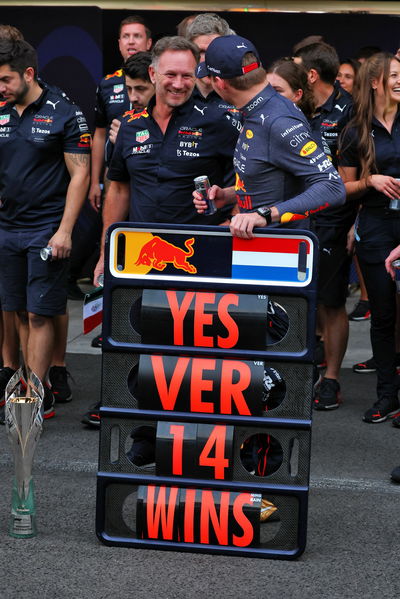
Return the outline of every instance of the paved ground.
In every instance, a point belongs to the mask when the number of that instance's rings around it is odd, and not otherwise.
[[[10,503],[12,465],[4,429],[0,427],[0,599],[97,599],[134,597],[138,599],[204,597],[274,599],[299,598],[396,598],[400,593],[398,528],[399,518],[397,512],[400,500],[400,487],[389,483],[389,472],[400,460],[400,433],[388,422],[377,425],[367,425],[361,422],[362,411],[374,400],[375,375],[352,375],[349,365],[369,356],[368,323],[352,323],[350,343],[341,380],[346,402],[339,410],[329,413],[316,413],[314,417],[307,551],[297,562],[290,562],[105,547],[98,542],[94,532],[96,471],[99,434],[80,425],[81,414],[100,396],[100,351],[89,348],[92,335],[86,340],[80,333],[81,303],[72,301],[68,365],[75,379],[73,403],[57,408],[57,417],[46,424],[35,459],[35,481],[37,490],[39,536],[23,541],[10,538],[6,533]]]

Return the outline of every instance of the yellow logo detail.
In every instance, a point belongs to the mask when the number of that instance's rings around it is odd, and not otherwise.
[[[307,156],[313,153],[317,148],[317,144],[313,141],[309,141],[311,142],[308,142],[301,148],[300,153],[301,156]]]

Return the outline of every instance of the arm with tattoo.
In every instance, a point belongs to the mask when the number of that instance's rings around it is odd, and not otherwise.
[[[72,242],[71,241],[72,231],[81,209],[85,200],[89,184],[90,170],[90,154],[64,153],[65,163],[70,176],[70,182],[68,186],[63,216],[58,229],[48,243],[52,248],[52,257],[56,259],[66,258],[70,255]]]

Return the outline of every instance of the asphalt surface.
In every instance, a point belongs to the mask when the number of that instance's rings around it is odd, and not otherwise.
[[[348,367],[343,370],[341,381],[345,402],[338,410],[327,413],[314,413],[307,548],[302,557],[295,562],[103,546],[95,536],[95,511],[98,432],[84,427],[80,422],[82,414],[99,398],[101,362],[100,351],[93,353],[68,353],[68,367],[76,382],[72,383],[74,398],[70,404],[58,406],[56,418],[46,422],[35,458],[34,475],[37,503],[38,537],[18,541],[7,535],[13,467],[4,427],[0,427],[0,599],[48,599],[163,598],[167,599],[193,597],[313,598],[395,598],[400,594],[399,557],[399,520],[400,486],[390,482],[389,474],[393,467],[400,464],[400,431],[391,426],[391,422],[369,425],[361,422],[362,412],[374,402],[375,375],[355,375]],[[368,323],[352,323],[357,349],[363,349],[368,358]]]

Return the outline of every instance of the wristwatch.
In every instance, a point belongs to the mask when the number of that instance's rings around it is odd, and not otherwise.
[[[267,206],[261,206],[256,209],[256,213],[257,213],[261,216],[266,219],[266,224],[269,225],[271,224],[272,220],[271,212],[271,208]]]

